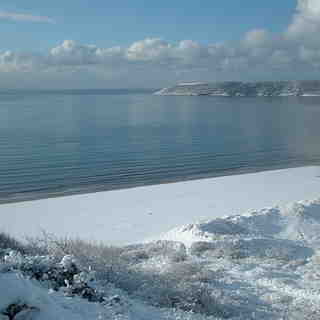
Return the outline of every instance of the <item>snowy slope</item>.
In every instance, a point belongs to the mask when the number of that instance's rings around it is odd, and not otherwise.
[[[0,265],[0,287],[9,289],[0,291],[0,312],[12,303],[23,303],[30,308],[23,311],[29,318],[19,317],[15,319],[135,319],[139,320],[150,319],[222,319],[297,319],[301,320],[319,319],[320,315],[320,253],[320,198],[310,201],[299,201],[286,205],[248,211],[242,214],[187,225],[171,230],[151,242],[124,247],[121,255],[126,267],[126,274],[118,274],[118,278],[124,275],[126,280],[115,280],[111,283],[103,282],[97,283],[105,291],[105,303],[89,302],[76,296],[66,297],[61,290],[57,292],[50,290],[39,282],[27,278],[17,271],[6,272],[5,264]],[[114,304],[110,302],[115,294],[118,298]]]
[[[203,241],[207,242],[226,241],[232,241],[250,239],[254,242],[259,243],[255,239],[271,239],[276,240],[285,239],[295,241],[302,241],[310,246],[315,248],[320,247],[320,199],[311,201],[309,200],[295,202],[291,204],[255,210],[248,211],[240,215],[235,215],[203,222],[190,224],[175,228],[168,232],[163,234],[159,239],[166,240],[170,240],[183,242],[189,248],[194,242]]]
[[[0,312],[4,310],[11,304],[15,303],[26,304],[26,308],[17,314],[14,320],[150,320],[174,320],[183,319],[198,320],[213,319],[199,314],[193,315],[182,311],[164,308],[160,309],[146,304],[133,298],[128,298],[126,294],[120,294],[121,303],[116,304],[108,303],[101,304],[89,302],[81,298],[75,297],[66,297],[60,292],[54,292],[42,287],[40,283],[26,278],[18,273],[6,273],[0,275],[0,287],[7,289],[0,292]],[[109,296],[120,291],[115,289],[108,292]],[[7,316],[0,314],[0,320],[9,320]],[[116,298],[120,296],[117,293]]]
[[[35,260],[35,266],[41,266],[42,257],[24,257],[18,254],[3,257],[0,249],[0,320],[9,320],[4,314],[12,304],[22,306],[22,310],[15,316],[14,320],[70,319],[75,320],[93,319],[144,320],[180,320],[231,319],[235,320],[262,319],[276,320],[285,319],[309,320],[320,319],[320,228],[319,167],[307,167],[209,179],[67,197],[4,205],[0,206],[3,228],[26,233],[40,221],[42,226],[51,226],[50,232],[63,231],[60,235],[71,235],[67,231],[72,230],[78,237],[90,238],[85,231],[99,233],[96,239],[108,242],[111,238],[114,245],[121,236],[133,244],[124,246],[115,251],[118,255],[114,261],[108,256],[104,259],[92,252],[90,265],[98,276],[90,286],[102,292],[104,299],[99,302],[90,302],[78,295],[68,296],[66,287],[62,287],[57,291],[53,290],[43,278],[36,280],[21,267],[25,261]],[[81,250],[75,250],[75,261],[81,260]],[[312,200],[294,201],[302,198],[315,198]],[[134,241],[143,239],[149,237],[148,241]],[[43,261],[52,261],[50,256]]]

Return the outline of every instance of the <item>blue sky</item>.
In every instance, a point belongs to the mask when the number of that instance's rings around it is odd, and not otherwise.
[[[2,85],[8,87],[67,86],[74,80],[73,86],[80,87],[94,86],[155,87],[171,84],[176,81],[197,80],[215,81],[220,80],[244,80],[312,78],[319,78],[320,54],[320,44],[317,34],[320,30],[320,0],[276,0],[262,1],[250,0],[242,1],[226,0],[178,1],[168,0],[156,1],[138,0],[134,1],[62,0],[51,1],[35,0],[2,0],[0,6],[1,41],[0,52],[0,78]]]
[[[29,22],[10,21],[5,19],[1,20],[2,48],[14,50],[41,50],[49,48],[66,39],[71,39],[85,43],[91,43],[105,47],[117,45],[128,45],[135,41],[150,37],[157,37],[172,41],[191,39],[204,43],[239,39],[246,32],[255,28],[266,28],[274,32],[280,32],[288,25],[296,6],[293,0],[274,0],[266,1],[246,0],[244,5],[242,1],[227,0],[223,1],[204,0],[200,1],[164,1],[130,0],[123,1],[58,0],[54,1],[32,0],[25,1],[9,0],[2,0],[0,7],[2,11],[50,17],[57,22],[55,24],[45,23],[41,24]]]

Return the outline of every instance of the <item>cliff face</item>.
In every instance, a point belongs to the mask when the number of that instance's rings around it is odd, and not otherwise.
[[[235,82],[231,81],[225,82],[203,83],[198,82],[192,83],[181,83],[175,86],[169,88],[165,88],[155,93],[159,95],[191,95],[230,96],[295,96],[320,95],[320,80],[306,80],[304,81],[275,81],[253,82]]]

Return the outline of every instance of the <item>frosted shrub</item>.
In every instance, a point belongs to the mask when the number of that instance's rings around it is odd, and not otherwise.
[[[141,268],[140,264],[136,265],[131,265],[118,270],[117,275],[112,281],[116,286],[132,294],[157,307],[174,308],[186,311],[202,313],[222,317],[228,317],[231,313],[228,303],[222,305],[217,299],[217,289],[213,290],[215,282],[214,272],[210,272],[198,263],[187,261],[180,262],[172,262],[168,264],[166,269],[159,273],[156,266],[155,269],[149,268]],[[150,258],[151,265],[156,257]],[[148,262],[142,262],[143,265]]]
[[[193,255],[200,256],[208,251],[212,251],[216,249],[217,247],[215,243],[213,242],[198,241],[193,243],[192,244],[190,248],[190,254]]]
[[[69,255],[63,257],[61,261],[52,256],[23,256],[19,253],[15,251],[10,251],[6,256],[4,260],[4,264],[0,265],[1,272],[6,272],[16,270],[28,277],[33,278],[39,281],[48,288],[56,290],[62,290],[68,295],[78,295],[90,301],[103,301],[103,296],[93,288],[90,285],[91,281],[95,280],[95,273],[91,270],[80,270],[76,263],[77,263],[76,259]]]
[[[144,244],[132,245],[123,248],[123,252],[120,257],[122,261],[131,264],[137,264],[152,258],[155,258],[159,260],[166,260],[169,262],[176,262],[183,261],[187,258],[186,248],[184,244],[180,242],[174,241],[159,240],[159,241],[152,242]]]
[[[208,258],[207,257],[220,259],[221,258],[229,258],[238,259],[246,257],[246,250],[240,250],[237,241],[221,240],[213,242],[197,242],[193,243],[190,249],[191,254],[199,257]]]
[[[54,235],[43,232],[42,237],[28,239],[29,246],[33,248],[33,251],[39,251],[48,255],[50,255],[58,259],[61,259],[66,256],[71,256],[76,260],[79,267],[83,269],[87,269],[91,268],[97,272],[97,277],[103,278],[107,278],[106,272],[117,268],[119,264],[119,258],[123,250],[123,249],[102,244],[87,242],[79,239],[59,238],[55,237]]]
[[[135,249],[131,250],[127,250],[123,252],[120,256],[120,259],[124,262],[122,263],[127,263],[128,265],[137,264],[149,259],[150,258],[146,250],[142,249]]]
[[[145,249],[148,256],[152,257],[157,256],[157,257],[161,256],[165,258],[166,258],[172,262],[178,262],[183,261],[185,260],[187,256],[186,252],[186,248],[184,244],[180,242],[174,241],[159,240],[159,241],[152,242],[147,244],[145,244]]]
[[[17,251],[11,250],[7,252],[4,257],[4,261],[8,264],[11,264],[19,266],[23,263],[24,259],[21,253]]]
[[[21,252],[21,253],[25,253],[26,249],[24,245],[17,240],[7,234],[3,232],[0,232],[0,257],[4,254],[6,249],[10,249]],[[1,253],[2,251],[2,255]]]
[[[213,290],[214,274],[207,270],[200,264],[188,260],[185,247],[182,243],[171,241],[158,241],[146,244],[136,245],[119,248],[90,243],[80,240],[60,239],[47,235],[43,238],[35,240],[30,246],[34,251],[38,247],[40,252],[46,252],[46,255],[28,256],[12,250],[6,252],[4,272],[11,270],[17,270],[29,277],[37,280],[47,287],[56,290],[62,290],[66,295],[71,296],[77,295],[91,301],[103,302],[105,297],[91,286],[92,280],[97,280],[101,283],[110,284],[117,288],[142,299],[149,304],[160,307],[179,309],[192,312],[196,312],[223,317],[227,314],[218,302],[217,293]]]
[[[196,312],[224,317],[231,312],[222,311],[228,307],[223,307],[218,303],[216,298],[217,294],[213,294],[212,284],[214,283],[215,274],[206,269],[201,264],[187,260],[186,249],[182,243],[171,241],[158,241],[151,243],[127,246],[123,248],[117,264],[115,265],[106,273],[108,281],[113,283],[117,287],[144,300],[144,301],[158,307],[174,308],[192,312]]]

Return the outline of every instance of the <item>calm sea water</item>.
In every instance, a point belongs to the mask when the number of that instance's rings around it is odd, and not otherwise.
[[[154,96],[148,93],[139,93],[120,91],[89,91],[67,92],[0,92],[0,202],[15,201],[71,193],[96,191],[212,176],[224,175],[278,168],[314,164],[320,164],[320,97],[298,97],[248,98],[161,96]]]

